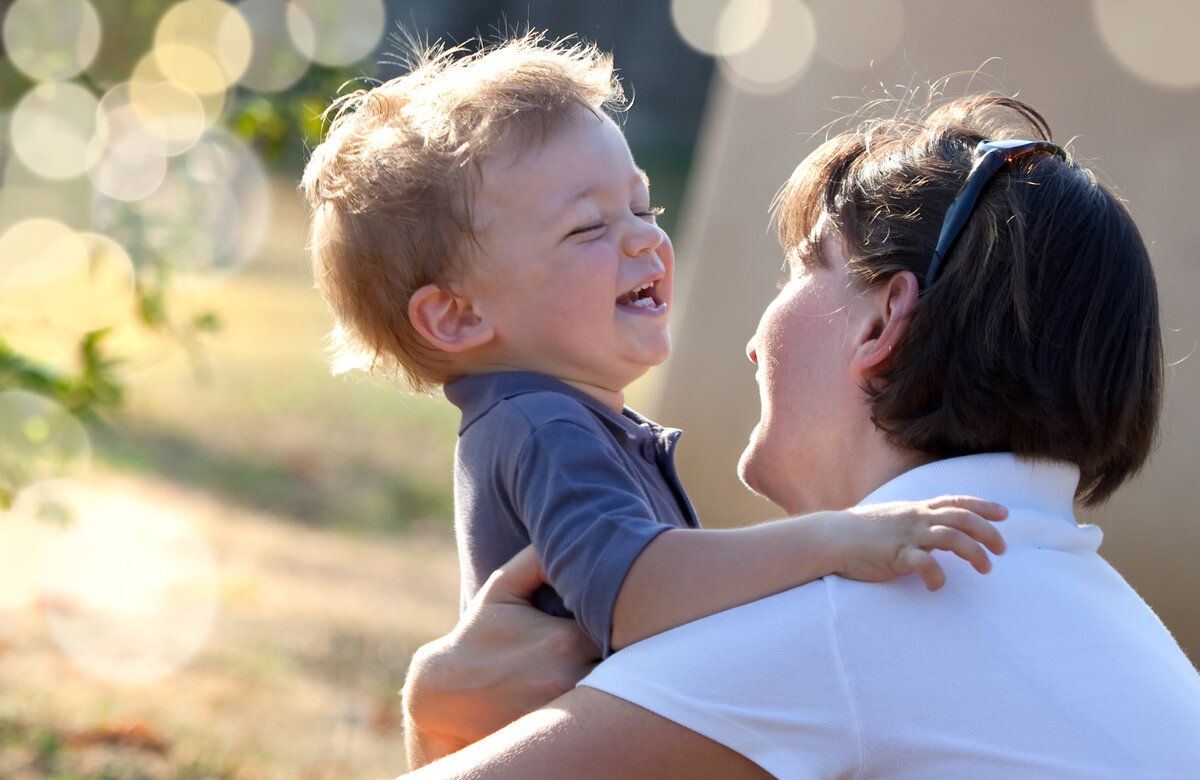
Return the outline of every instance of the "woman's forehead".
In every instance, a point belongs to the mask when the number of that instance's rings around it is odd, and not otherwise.
[[[801,240],[787,252],[788,262],[794,267],[798,265],[806,267],[820,267],[827,266],[831,248],[834,242],[840,242],[841,238],[833,220],[827,212],[822,212],[806,237]]]

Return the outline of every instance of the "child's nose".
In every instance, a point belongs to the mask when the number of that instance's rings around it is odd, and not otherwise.
[[[631,257],[635,257],[639,255],[656,249],[662,244],[666,237],[665,232],[655,224],[644,221],[641,217],[636,217],[636,222],[632,222],[630,228],[626,233],[623,240],[625,254]]]

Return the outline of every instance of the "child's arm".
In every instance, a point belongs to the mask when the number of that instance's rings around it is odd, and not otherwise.
[[[991,564],[984,547],[998,555],[1004,551],[1004,541],[990,521],[1003,520],[1008,511],[996,503],[968,497],[944,497],[932,500],[863,506],[843,511],[820,512],[740,529],[722,530],[671,529],[656,536],[635,560],[619,591],[612,618],[611,645],[614,650],[692,620],[834,574],[862,581],[879,582],[914,573],[922,577],[929,591],[942,587],[946,576],[929,550],[947,550],[970,562],[978,572],[987,573]]]

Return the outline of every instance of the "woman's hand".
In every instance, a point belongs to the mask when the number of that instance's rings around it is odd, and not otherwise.
[[[548,616],[531,605],[532,594],[547,580],[531,547],[524,550],[491,575],[450,634],[419,648],[412,659],[404,690],[407,748],[410,767],[414,769],[477,741],[568,691],[599,662],[600,651],[571,619]]]

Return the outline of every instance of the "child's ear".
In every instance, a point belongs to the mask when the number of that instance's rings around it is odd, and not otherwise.
[[[865,382],[890,365],[892,352],[906,332],[910,314],[915,306],[919,292],[918,282],[914,274],[906,270],[892,275],[885,283],[874,289],[864,293],[864,305],[858,331],[858,339],[852,362],[853,369],[860,382]]]
[[[470,299],[434,284],[420,287],[411,297],[408,309],[410,320],[416,330],[435,347],[446,352],[460,352],[483,345],[492,340],[494,333],[493,327],[475,312]]]

